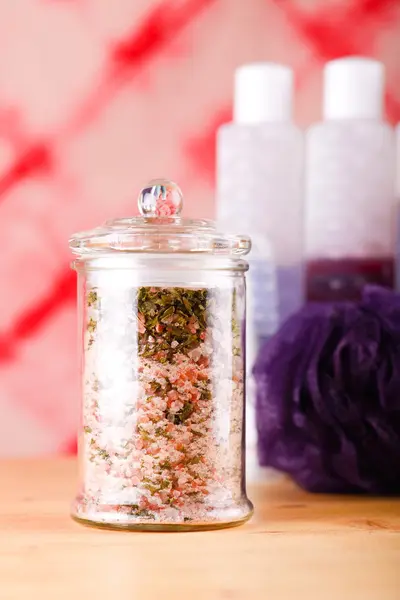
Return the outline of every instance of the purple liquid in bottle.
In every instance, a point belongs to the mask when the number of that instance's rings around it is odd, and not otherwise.
[[[393,257],[368,257],[366,258],[351,258],[331,260],[327,259],[318,259],[308,262],[306,268],[306,300],[311,301],[319,301],[323,302],[348,300],[352,301],[360,299],[364,286],[368,284],[374,284],[394,289],[395,283],[395,262]]]

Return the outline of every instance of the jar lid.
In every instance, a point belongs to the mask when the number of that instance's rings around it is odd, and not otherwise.
[[[242,256],[248,253],[251,247],[250,237],[243,235],[230,235],[218,233],[213,222],[208,220],[199,220],[183,219],[180,215],[183,205],[183,195],[178,185],[166,179],[157,179],[149,182],[141,191],[138,198],[138,206],[141,216],[137,217],[119,218],[108,221],[102,226],[74,234],[69,242],[72,252],[82,257],[116,252],[167,253],[206,253],[210,254]]]

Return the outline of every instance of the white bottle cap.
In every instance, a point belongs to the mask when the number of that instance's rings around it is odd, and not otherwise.
[[[359,57],[349,57],[328,62],[324,69],[324,97],[323,114],[325,119],[381,119],[383,110],[384,80],[385,76],[383,63],[370,59]]]
[[[285,66],[273,63],[253,63],[239,67],[235,73],[234,116],[234,122],[242,124],[254,124],[268,122],[287,121],[291,119],[292,111],[293,71]]]

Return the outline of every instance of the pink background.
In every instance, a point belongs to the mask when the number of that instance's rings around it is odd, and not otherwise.
[[[387,65],[387,111],[390,122],[400,120],[400,2],[396,0],[7,0],[0,3],[0,245],[0,455],[21,455],[74,451],[78,398],[75,313],[75,275],[69,268],[68,236],[74,231],[96,225],[107,218],[135,213],[137,191],[150,178],[164,175],[179,182],[186,196],[186,215],[211,217],[213,213],[214,136],[217,125],[230,118],[233,69],[243,62],[258,60],[278,61],[293,66],[297,75],[296,118],[303,126],[320,117],[321,66],[328,59],[353,53],[378,57]]]

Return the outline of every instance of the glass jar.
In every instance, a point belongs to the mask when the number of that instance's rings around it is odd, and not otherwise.
[[[77,257],[73,265],[78,274],[79,317],[82,346],[82,407],[78,446],[80,480],[71,515],[80,522],[97,526],[138,530],[191,530],[230,527],[247,521],[253,512],[245,490],[245,351],[245,273],[248,267],[242,256],[250,251],[250,239],[245,236],[226,236],[217,233],[211,221],[181,219],[182,195],[175,183],[156,179],[140,192],[138,204],[142,217],[113,220],[94,230],[77,234],[70,239],[70,247]]]

